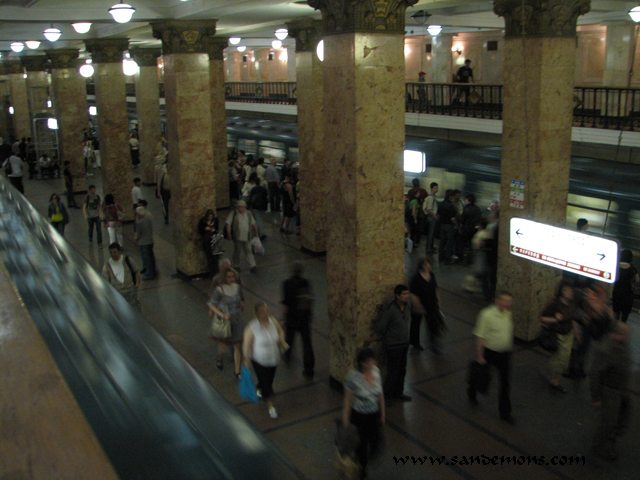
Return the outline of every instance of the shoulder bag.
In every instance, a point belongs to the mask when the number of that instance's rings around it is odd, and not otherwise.
[[[210,333],[211,336],[218,339],[226,339],[231,337],[231,326],[230,321],[223,316],[220,316],[216,313],[215,313],[211,324]]]

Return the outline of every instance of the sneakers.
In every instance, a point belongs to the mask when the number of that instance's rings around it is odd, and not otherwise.
[[[269,415],[272,419],[276,419],[278,418],[278,414],[277,411],[273,405],[270,405],[268,409]]]

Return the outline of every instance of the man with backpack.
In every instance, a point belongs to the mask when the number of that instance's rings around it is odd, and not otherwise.
[[[314,375],[315,358],[311,341],[311,328],[313,296],[309,281],[302,277],[304,269],[302,263],[294,262],[292,269],[292,277],[283,282],[283,317],[285,321],[285,341],[292,348],[294,342],[295,333],[299,332],[302,340],[303,352],[303,363],[304,367],[303,374],[307,379],[312,379]],[[289,363],[292,349],[290,347],[284,355],[285,361]]]

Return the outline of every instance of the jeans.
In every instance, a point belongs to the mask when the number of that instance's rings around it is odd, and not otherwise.
[[[450,261],[454,251],[455,233],[455,228],[453,224],[441,224],[441,234],[439,248],[439,260],[443,261]]]
[[[285,358],[288,363],[290,358],[296,332],[299,332],[302,340],[303,350],[303,357],[304,371],[307,376],[314,376],[315,358],[311,341],[311,331],[310,324],[308,321],[302,324],[293,324],[287,321],[285,333],[285,341],[290,347],[285,354]]]
[[[154,278],[157,276],[155,256],[153,250],[153,244],[146,245],[139,245],[140,253],[142,258],[143,268],[146,269],[145,278]]]
[[[88,231],[89,241],[92,241],[93,237],[94,224],[96,228],[97,242],[100,246],[102,243],[102,238],[101,223],[99,217],[90,217],[87,219],[88,223]]]
[[[495,366],[498,371],[500,379],[499,408],[500,417],[505,418],[509,417],[511,413],[511,406],[509,390],[510,390],[509,378],[510,372],[510,352],[498,352],[485,348],[484,351],[484,357],[487,363],[487,364]],[[476,398],[476,390],[471,385],[467,391],[469,398],[475,400]]]
[[[406,374],[406,369],[408,349],[408,345],[404,345],[386,347],[387,363],[387,374],[383,388],[385,396],[391,398],[397,398],[404,394],[404,382]]]

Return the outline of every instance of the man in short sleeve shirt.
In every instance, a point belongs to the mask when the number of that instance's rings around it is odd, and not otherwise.
[[[511,405],[509,393],[510,358],[513,345],[513,326],[511,310],[513,301],[512,294],[505,292],[500,292],[496,295],[494,304],[482,310],[479,315],[473,333],[476,338],[477,361],[482,365],[487,364],[495,366],[498,371],[500,379],[499,406],[499,412],[502,420],[511,424],[515,423],[511,413]],[[467,390],[468,399],[473,405],[477,405],[476,390],[471,384]]]

